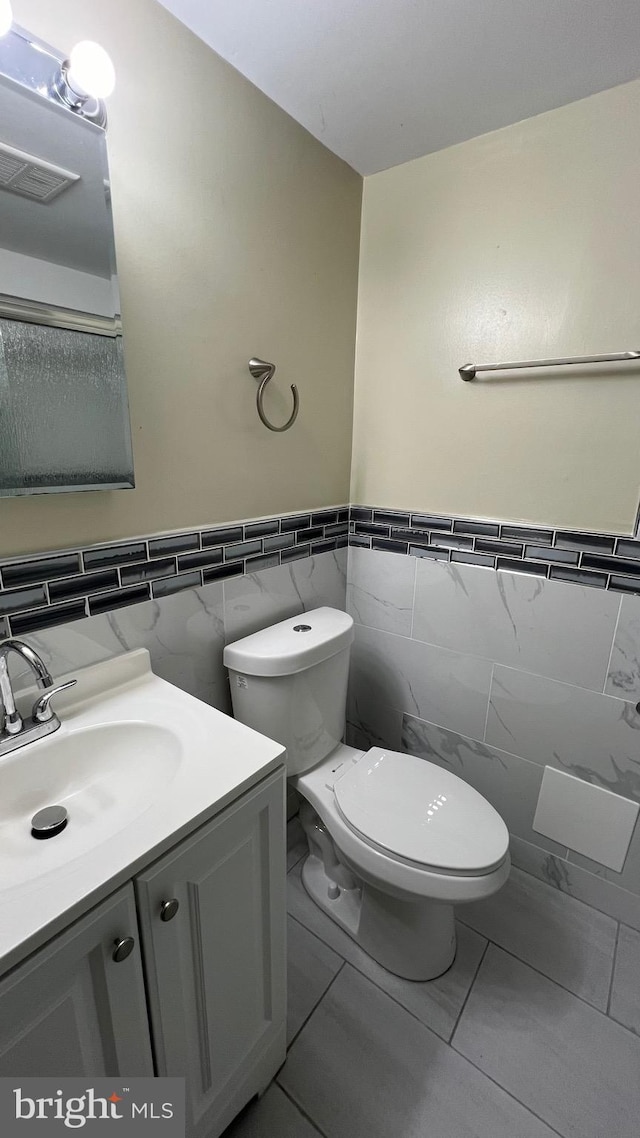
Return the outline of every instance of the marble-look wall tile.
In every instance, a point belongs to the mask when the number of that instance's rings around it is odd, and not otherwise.
[[[377,702],[472,736],[483,735],[486,714],[491,670],[491,662],[392,634],[356,625],[356,636],[352,653],[352,679],[356,694],[368,689],[369,703]]]
[[[425,559],[416,562],[416,582],[413,636],[421,640],[462,652],[473,653],[497,662],[596,690],[603,690],[620,600],[615,594],[529,576]]]
[[[227,644],[270,625],[303,612],[326,605],[344,610],[346,601],[346,571],[348,549],[327,552],[287,564],[224,581],[224,625]]]
[[[170,596],[36,633],[29,637],[29,641],[42,656],[54,676],[141,647],[149,649],[154,673],[224,712],[230,712],[228,683],[222,660],[224,641],[222,584],[216,583]]]
[[[448,731],[405,714],[403,722],[402,750],[410,754],[417,755],[450,771],[471,785],[491,803],[504,820],[511,832],[561,855],[566,854],[566,849],[532,831],[532,824],[544,768],[521,758],[502,752],[452,731]]]
[[[553,886],[633,928],[640,930],[640,897],[627,889],[622,888],[593,873],[587,871],[563,858],[542,850],[538,846],[512,835],[510,847],[513,864]]]
[[[416,566],[415,558],[389,552],[351,548],[349,552],[347,598],[347,610],[359,624],[407,636],[411,634]]]
[[[403,712],[369,698],[366,689],[358,691],[354,685],[350,685],[349,701],[347,712],[347,743],[361,750],[367,750],[373,746],[380,746],[395,750],[401,749],[401,741]]]
[[[497,665],[494,669],[486,734],[488,743],[541,764],[555,767],[628,798],[640,801],[640,715],[633,704],[602,694]]]
[[[635,702],[640,699],[640,597],[623,596],[605,688],[608,694]]]

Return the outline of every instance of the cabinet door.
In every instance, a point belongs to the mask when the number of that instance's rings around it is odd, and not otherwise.
[[[0,981],[0,1076],[100,1077],[154,1075],[133,890],[130,883],[61,934]],[[129,956],[117,964],[113,959],[114,941],[133,936],[136,945]]]
[[[285,1059],[285,861],[284,774],[277,772],[136,879],[155,1056],[159,1075],[186,1077],[188,1134],[215,1138],[252,1096],[263,1089]],[[176,899],[180,907],[170,920],[162,920],[162,903]]]

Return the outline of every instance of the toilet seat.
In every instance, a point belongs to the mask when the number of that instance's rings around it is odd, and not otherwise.
[[[478,875],[489,873],[504,862],[508,849],[509,835],[502,818],[479,793],[456,775],[420,758],[375,746],[336,773],[333,789],[338,812],[349,828],[370,845],[405,862],[437,873]]]

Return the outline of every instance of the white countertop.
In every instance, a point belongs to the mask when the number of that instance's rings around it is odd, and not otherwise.
[[[141,649],[70,674],[78,679],[78,686],[56,700],[61,729],[45,739],[33,742],[0,760],[0,973],[7,970],[220,810],[284,762],[284,748],[152,674],[147,650]],[[153,780],[153,749],[146,756],[146,769],[150,774],[148,804],[138,781],[136,808],[128,800],[128,773],[122,763],[114,768],[114,778],[100,781],[100,805],[95,806],[95,819],[74,820],[73,797],[69,797],[69,825],[59,836],[38,842],[30,836],[30,820],[36,809],[53,804],[38,784],[38,769],[46,768],[48,743],[55,741],[57,749],[69,740],[77,750],[81,732],[90,744],[91,731],[117,725],[150,724],[173,733],[170,764],[158,755],[159,778]],[[10,763],[31,764],[34,772],[27,801],[19,807],[19,839],[25,846],[16,846],[16,807],[14,801],[11,820],[3,803],[3,769]],[[33,876],[11,882],[10,862],[21,867],[22,852],[32,865]],[[85,762],[90,770],[92,755],[88,745]]]

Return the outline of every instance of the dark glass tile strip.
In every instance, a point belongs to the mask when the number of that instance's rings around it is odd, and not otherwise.
[[[299,515],[292,517],[281,518],[280,528],[282,533],[291,532],[301,529],[309,528],[311,524],[311,517],[310,513],[305,515]]]
[[[262,541],[258,539],[253,541],[239,543],[235,545],[225,546],[224,551],[224,557],[225,561],[241,560],[248,556],[263,553]]]
[[[559,563],[576,566],[578,565],[579,556],[578,552],[552,547],[544,547],[528,545],[525,548],[525,557],[545,561],[551,563]]]
[[[268,553],[280,550],[284,548],[289,548],[294,544],[295,536],[289,533],[268,537],[264,537],[263,542],[264,553]]]
[[[244,572],[244,562],[237,562],[235,563],[230,563],[203,570],[203,580],[205,584],[220,580],[242,575]]]
[[[555,545],[560,548],[575,550],[582,550],[594,553],[610,554],[614,552],[615,538],[594,534],[564,531],[556,531]]]
[[[49,557],[7,564],[3,565],[1,570],[2,580],[5,588],[22,586],[34,584],[52,579],[71,575],[81,571],[80,557],[78,553],[74,554]]]
[[[49,586],[49,594],[52,602],[90,595],[91,593],[119,587],[119,582],[117,570],[113,569],[100,572],[89,573],[64,579],[56,582],[52,582]]]
[[[278,534],[279,530],[279,518],[272,520],[267,520],[254,523],[245,524],[243,536],[244,540]]]
[[[150,599],[150,592],[149,585],[137,585],[133,587],[100,594],[89,599],[89,610],[91,615],[99,614],[146,601]]]
[[[474,546],[474,542],[473,538],[462,535],[454,535],[438,532],[431,532],[430,536],[431,544],[440,546],[449,549],[465,549],[472,550]]]
[[[471,552],[454,550],[451,554],[451,561],[459,563],[470,564],[495,569],[495,557],[480,553],[475,553]]]
[[[0,615],[6,615],[23,610],[40,607],[48,604],[47,594],[44,585],[30,588],[11,590],[0,594]]]
[[[591,568],[607,572],[627,575],[640,578],[640,561],[637,561],[609,556],[603,556],[587,553],[583,553],[581,559],[581,567],[587,568]]]
[[[200,549],[200,534],[195,532],[194,533],[165,537],[150,540],[148,541],[150,558],[172,556],[185,552],[195,551]]]
[[[373,510],[373,522],[384,525],[409,527],[410,522],[410,514],[403,512],[392,510]]]
[[[503,557],[498,557],[497,562],[497,568],[502,570],[546,577],[548,573],[548,566],[531,561],[519,560]]]
[[[311,555],[334,551],[338,546],[338,538],[331,538],[311,543]]]
[[[371,509],[363,507],[351,506],[349,514],[350,521],[357,522],[372,522],[373,512]]]
[[[611,575],[609,582],[609,589],[625,593],[640,593],[640,579],[636,580],[632,578],[628,578]]]
[[[338,519],[338,510],[324,510],[312,513],[311,520],[312,526],[320,525],[323,526],[337,523]]]
[[[86,617],[86,602],[82,600],[67,604],[52,606],[32,612],[13,615],[9,619],[11,634],[17,636],[26,634]]]
[[[491,523],[478,521],[459,519],[455,519],[453,523],[453,532],[495,538],[499,537],[500,531],[500,525],[497,523]]]
[[[381,550],[403,554],[407,554],[408,550],[408,543],[406,542],[384,538],[372,537],[371,547],[375,550]]]
[[[429,545],[433,542],[435,543],[437,538],[439,538],[440,534],[431,534],[427,531],[423,531],[419,529],[391,528],[391,538],[400,541],[404,541],[409,543]]]
[[[440,530],[451,532],[453,524],[452,519],[449,519],[436,516],[416,514],[411,514],[410,526],[414,528]]]
[[[348,524],[345,520],[334,524],[325,525],[325,536],[329,537],[334,536],[342,536],[348,532]]]
[[[217,564],[222,561],[223,556],[223,552],[222,548],[214,548],[197,553],[187,554],[178,558],[178,570],[181,571],[206,567]]]
[[[166,576],[176,573],[176,561],[174,557],[167,559],[161,559],[134,566],[125,566],[120,569],[121,582],[123,587]]]
[[[143,561],[147,560],[147,547],[145,542],[133,542],[95,549],[89,549],[83,553],[84,566],[86,570],[93,569],[100,569]]]
[[[618,539],[615,552],[619,556],[623,556],[635,559],[640,559],[640,541],[636,541],[631,539]]]
[[[295,560],[304,558],[310,556],[310,545],[299,545],[294,548],[282,551],[280,555],[281,563],[286,563]]]
[[[538,544],[551,545],[553,541],[553,531],[551,530],[534,527],[530,527],[502,524],[500,536],[504,540]]]
[[[355,527],[355,534],[383,537],[389,537],[390,531],[390,527],[386,525],[360,522],[356,522]]]
[[[307,542],[320,539],[324,536],[323,526],[317,526],[296,531],[296,543]]]
[[[607,588],[608,576],[597,572],[585,571],[561,565],[552,565],[549,574],[550,578],[578,584],[602,588]]]
[[[424,557],[436,560],[444,560],[449,561],[449,551],[439,547],[429,546],[420,546],[409,544],[409,555],[416,557]]]
[[[245,563],[245,573],[254,573],[269,568],[275,567],[280,564],[279,553],[264,555],[248,558]]]
[[[202,583],[201,573],[198,570],[185,573],[155,581],[152,583],[152,596],[155,598],[160,598],[176,594],[181,591],[200,587]]]
[[[477,551],[496,555],[503,554],[507,556],[517,557],[522,556],[523,548],[521,544],[511,544],[509,542],[480,537],[476,538],[475,547]]]
[[[218,528],[202,532],[201,537],[202,545],[203,549],[215,546],[219,546],[234,542],[241,542],[243,539],[243,525],[232,527]]]
[[[360,548],[371,548],[371,538],[362,535],[350,534],[348,536],[348,541],[349,547]]]

